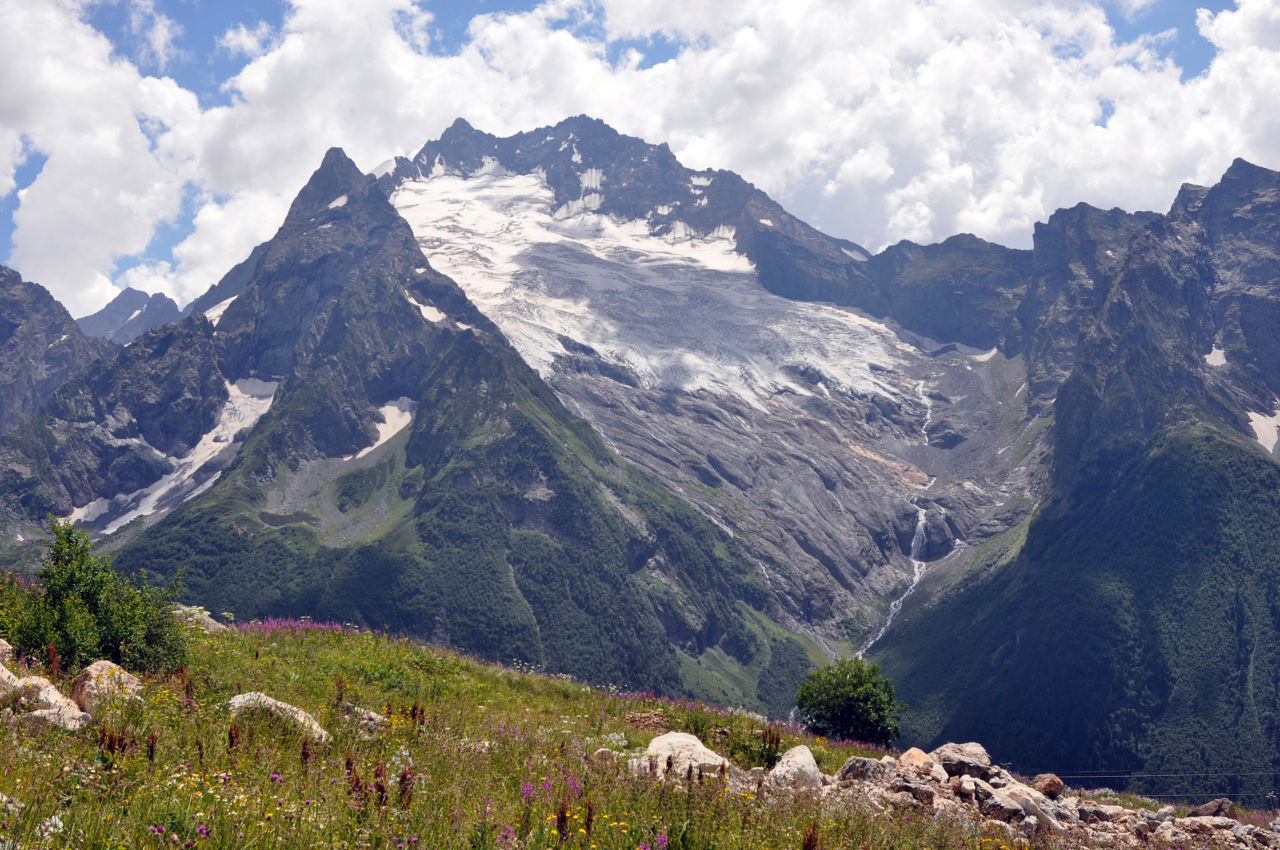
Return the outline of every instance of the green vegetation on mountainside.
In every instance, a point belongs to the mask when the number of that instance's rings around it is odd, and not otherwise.
[[[196,848],[511,847],[615,850],[798,847],[814,823],[823,847],[863,847],[869,850],[985,850],[999,846],[1003,831],[965,815],[922,818],[860,806],[830,807],[802,797],[783,805],[771,796],[727,790],[718,776],[687,785],[628,775],[625,758],[668,729],[697,734],[743,769],[774,764],[782,751],[801,743],[810,747],[821,769],[832,774],[852,755],[879,757],[885,752],[813,737],[783,723],[766,728],[757,718],[693,703],[590,689],[577,682],[484,665],[430,646],[294,620],[244,625],[219,634],[192,633],[190,665],[170,675],[144,675],[141,699],[110,704],[96,725],[78,733],[30,734],[15,723],[0,724],[0,794],[14,803],[0,818],[0,843],[30,848]],[[244,714],[233,722],[226,703],[233,694],[260,691],[309,712],[333,737],[328,744],[305,742],[297,730],[266,715]],[[374,739],[365,739],[344,704],[383,713],[388,723]],[[43,675],[47,669],[10,664],[16,675]],[[611,749],[619,758],[592,757],[599,748]],[[0,583],[0,623],[6,610]],[[1034,846],[1058,846],[1048,837]]]
[[[135,536],[119,550],[115,561],[125,570],[145,566],[160,574],[182,564],[192,600],[239,617],[304,614],[433,638],[490,659],[528,664],[592,681],[673,694],[699,694],[783,713],[807,667],[788,643],[765,632],[767,595],[743,549],[685,502],[613,456],[587,424],[571,416],[512,350],[466,333],[442,337],[422,378],[415,423],[360,467],[328,484],[318,476],[310,502],[293,514],[266,508],[273,491],[306,483],[308,462],[276,463],[288,445],[299,394],[312,401],[325,388],[283,386],[274,406],[247,441],[235,463],[209,493]],[[684,672],[676,650],[708,669],[709,680]]]
[[[1204,775],[1277,771],[1272,755],[1280,750],[1280,470],[1252,444],[1197,426],[1158,437],[1144,453],[1087,476],[1033,520],[1019,556],[937,605],[928,615],[900,623],[873,651],[911,709],[904,716],[902,740],[917,744],[979,737],[997,760],[1015,757],[1021,770],[1111,770],[1163,774],[1159,779],[1135,780],[1136,787],[1168,793],[1241,795],[1271,790],[1271,778]]]

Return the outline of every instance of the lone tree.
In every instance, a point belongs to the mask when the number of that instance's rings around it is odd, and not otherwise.
[[[857,657],[839,659],[835,664],[812,671],[797,689],[796,703],[803,725],[815,734],[835,739],[851,739],[883,746],[890,744],[898,735],[900,718],[906,705],[896,702],[892,683],[880,673],[879,666]]]
[[[144,574],[133,581],[114,572],[107,556],[92,553],[88,535],[68,521],[50,518],[52,538],[48,552],[43,557],[38,586],[25,595],[13,624],[14,645],[25,654],[41,657],[50,645],[55,647],[59,656],[74,668],[103,657],[138,670],[173,669],[185,662],[187,653],[185,630],[171,606],[177,586],[162,590],[146,583]]]

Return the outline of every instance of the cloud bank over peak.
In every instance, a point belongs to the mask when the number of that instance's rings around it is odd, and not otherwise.
[[[1121,0],[1109,7],[1082,1],[952,0],[742,0],[729,6],[709,0],[551,0],[528,11],[474,16],[460,44],[447,50],[430,6],[406,0],[290,0],[281,23],[243,19],[211,36],[210,49],[236,60],[217,103],[128,59],[86,22],[84,2],[1,0],[0,73],[29,83],[0,92],[0,195],[18,193],[11,263],[83,314],[127,283],[189,302],[275,230],[291,198],[329,146],[340,145],[364,168],[415,150],[459,116],[490,132],[508,134],[586,112],[627,133],[668,144],[688,166],[735,169],[823,230],[877,248],[904,238],[930,242],[963,231],[1008,244],[1027,245],[1034,222],[1081,200],[1101,206],[1164,209],[1182,181],[1214,182],[1235,156],[1280,167],[1280,116],[1270,104],[1280,85],[1280,13],[1274,0],[1238,0],[1236,7],[1186,20],[1218,50],[1205,72],[1187,79],[1166,56],[1159,31],[1125,42],[1108,22],[1108,10],[1143,17],[1161,0]],[[165,18],[170,71],[194,61],[189,33],[156,2],[144,4],[152,23]],[[34,153],[48,158],[38,176],[19,191],[18,167]]]

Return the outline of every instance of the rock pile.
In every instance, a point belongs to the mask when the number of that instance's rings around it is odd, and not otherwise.
[[[871,758],[851,757],[833,776],[821,773],[808,747],[801,745],[787,751],[769,772],[759,767],[745,772],[708,748],[693,735],[673,732],[655,738],[645,751],[627,760],[628,772],[662,781],[710,781],[720,777],[733,792],[764,797],[811,795],[830,807],[869,805],[879,809],[915,809],[975,817],[1001,829],[1011,838],[1026,833],[1052,834],[1060,839],[1093,846],[1144,847],[1159,839],[1160,846],[1193,844],[1257,849],[1280,847],[1280,832],[1238,822],[1229,800],[1213,801],[1180,818],[1170,805],[1154,811],[1104,804],[1068,794],[1061,779],[1045,773],[1026,784],[992,762],[984,748],[978,743],[948,743],[929,753],[913,748],[896,757]]]

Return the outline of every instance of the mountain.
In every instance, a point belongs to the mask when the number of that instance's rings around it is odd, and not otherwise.
[[[1032,250],[1014,250],[961,234],[936,245],[896,244],[876,254],[806,226],[737,174],[684,168],[669,151],[579,116],[503,139],[458,122],[416,154],[365,176],[338,150],[329,152],[278,230],[173,323],[152,330],[69,381],[0,441],[0,509],[12,564],[24,559],[46,513],[74,517],[105,538],[120,567],[171,577],[181,565],[192,599],[239,617],[302,613],[391,629],[599,682],[705,697],[785,715],[804,670],[832,655],[861,651],[884,666],[908,704],[905,741],[984,740],[996,758],[1027,770],[1138,772],[1183,775],[1212,768],[1215,791],[1260,794],[1259,781],[1224,774],[1280,770],[1280,639],[1276,451],[1279,428],[1280,175],[1238,160],[1215,187],[1184,186],[1167,214],[1071,207],[1036,226]]]
[[[1017,553],[927,609],[906,614],[874,656],[904,685],[900,692],[913,706],[909,734],[924,739],[988,732],[993,752],[1008,752],[1028,769],[1141,772],[1135,786],[1172,793],[1266,794],[1280,755],[1280,725],[1275,696],[1280,689],[1280,623],[1275,592],[1280,583],[1280,477],[1276,465],[1276,364],[1280,175],[1237,160],[1214,188],[1184,186],[1167,215],[1126,216],[1079,209],[1060,214],[1037,234],[1035,254],[1076,272],[1052,300],[1079,331],[1076,347],[1040,346],[1032,374],[1067,373],[1054,398],[1053,486]],[[1035,717],[1036,724],[994,723],[996,716]]]
[[[242,618],[300,612],[432,637],[487,657],[536,665],[594,681],[673,693],[700,693],[760,705],[760,694],[787,693],[811,663],[807,648],[771,621],[772,600],[759,570],[738,543],[673,493],[615,455],[585,423],[571,414],[457,286],[430,266],[404,219],[342,153],[333,149],[297,197],[277,235],[259,250],[230,301],[147,333],[66,386],[0,445],[0,486],[11,530],[31,534],[45,513],[69,515],[108,538],[118,567],[168,579],[180,568],[192,599]]]
[[[0,435],[5,434],[30,417],[43,402],[67,381],[82,371],[92,362],[115,351],[118,347],[106,341],[88,338],[78,327],[67,311],[42,286],[24,281],[16,271],[0,265]]]
[[[912,540],[923,534],[919,556],[932,562],[953,552],[956,539],[984,537],[1034,501],[1037,451],[1024,451],[1018,465],[999,460],[1016,446],[1027,427],[1015,396],[1023,377],[1014,346],[1021,337],[1016,312],[1030,266],[1031,254],[960,236],[936,247],[902,243],[875,257],[860,246],[820,234],[732,172],[686,170],[666,148],[619,134],[599,121],[582,117],[501,140],[459,121],[414,157],[393,162],[378,180],[436,266],[452,276],[570,408],[590,421],[625,458],[680,491],[763,563],[789,629],[810,636],[830,651],[854,651],[884,626],[891,601],[908,590],[915,574]]]
[[[149,294],[127,287],[107,305],[97,312],[76,320],[81,330],[89,336],[107,339],[120,344],[127,344],[149,330],[178,320],[182,315],[175,302],[161,293]]]
[[[629,139],[590,119],[578,118],[502,140],[460,123],[378,178],[435,263],[457,280],[563,399],[590,421],[623,456],[678,488],[765,564],[791,628],[836,649],[862,647],[885,665],[912,706],[904,732],[913,741],[981,739],[1026,769],[1191,771],[1211,748],[1222,773],[1242,763],[1273,768],[1280,749],[1269,707],[1280,683],[1271,672],[1280,622],[1268,612],[1275,527],[1277,217],[1276,173],[1237,161],[1215,188],[1184,187],[1168,215],[1075,206],[1037,226],[1032,251],[1013,251],[962,235],[930,247],[901,243],[875,255],[807,228],[733,174],[684,170],[664,148]],[[1221,793],[1248,790],[1238,778],[1217,781]],[[1025,724],[1000,722],[1014,708]]]

